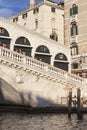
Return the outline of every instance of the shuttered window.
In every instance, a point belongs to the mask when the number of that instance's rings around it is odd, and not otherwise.
[[[78,53],[78,46],[73,46],[75,47],[71,47],[71,55],[77,55]]]
[[[72,25],[71,30],[71,36],[79,35],[78,34],[78,26],[76,25]]]
[[[70,7],[70,16],[77,14],[78,14],[78,6],[74,5],[71,9]]]

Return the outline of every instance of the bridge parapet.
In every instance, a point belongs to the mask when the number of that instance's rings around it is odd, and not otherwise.
[[[28,69],[26,70],[30,69],[30,66],[32,70],[37,70],[42,73],[44,72],[46,74],[50,75],[54,78],[61,78],[63,81],[63,79],[68,81],[72,83],[77,83],[79,85],[83,84],[84,80],[85,79],[76,76],[72,74],[67,73],[67,72],[52,66],[37,60],[32,58],[16,52],[10,50],[6,48],[0,47],[0,59],[6,61],[10,63],[13,62],[11,63],[15,64],[15,66],[19,64],[20,69],[21,67],[25,69],[25,70]]]

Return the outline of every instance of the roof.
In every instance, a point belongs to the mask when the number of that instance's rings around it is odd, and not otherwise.
[[[64,10],[64,8],[61,4],[60,2],[60,4],[55,2],[51,0],[46,0],[48,1],[43,1],[39,3],[34,5],[34,6],[30,8],[30,7],[27,9],[19,13],[14,15],[7,19],[12,19],[19,16],[20,15],[21,15],[34,9],[43,5],[46,5],[57,8],[61,10]]]

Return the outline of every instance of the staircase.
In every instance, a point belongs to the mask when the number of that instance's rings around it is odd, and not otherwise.
[[[0,47],[0,69],[1,67],[0,73],[0,77],[13,87],[21,95],[25,97],[23,97],[26,102],[26,104],[29,104],[29,102],[31,106],[36,106],[51,105],[55,104],[56,105],[62,104],[62,101],[61,102],[62,97],[65,97],[66,101],[66,102],[63,102],[63,104],[66,104],[67,101],[67,97],[70,90],[72,89],[74,95],[79,87],[82,91],[82,94],[84,94],[84,92],[87,92],[87,84],[85,79],[79,77],[57,68],[42,62],[32,58],[18,53],[2,47]]]

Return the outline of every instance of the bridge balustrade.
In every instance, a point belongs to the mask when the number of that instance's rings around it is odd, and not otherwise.
[[[33,69],[35,68],[43,71],[47,73],[48,74],[52,74],[54,77],[59,78],[57,77],[62,77],[62,79],[68,79],[68,81],[70,80],[72,82],[76,82],[78,84],[79,82],[79,84],[83,82],[84,79],[76,76],[74,74],[70,74],[65,71],[62,70],[57,68],[50,65],[37,60],[32,58],[16,52],[10,50],[6,48],[0,47],[0,56],[3,60],[7,60],[8,62],[13,61],[15,61],[15,65],[16,63],[20,63],[22,66],[26,67],[24,66],[29,67],[29,66],[33,67]]]

